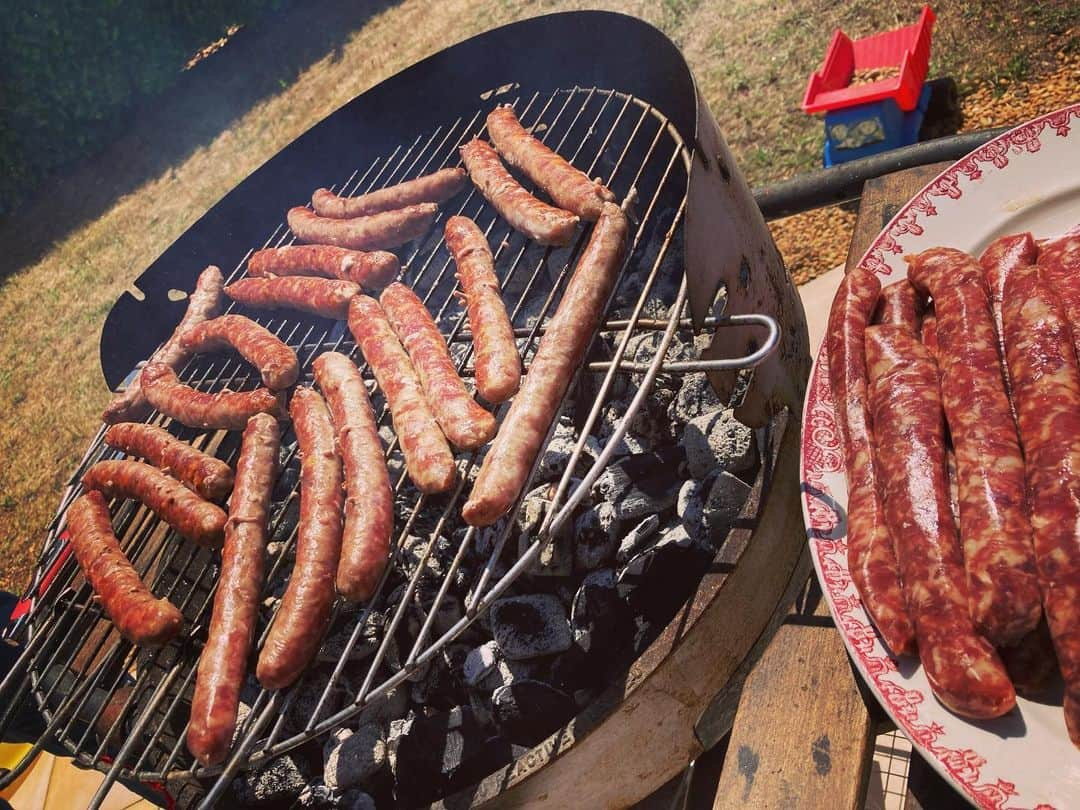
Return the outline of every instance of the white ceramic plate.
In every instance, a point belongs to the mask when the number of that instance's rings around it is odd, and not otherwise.
[[[846,564],[846,477],[823,344],[812,371],[804,410],[801,459],[802,505],[813,562],[833,616],[860,674],[900,729],[935,768],[979,808],[1067,808],[1080,803],[1080,752],[1071,745],[1065,730],[1060,701],[1042,704],[1019,698],[1017,711],[992,722],[968,722],[948,712],[934,698],[916,658],[893,659],[881,642],[857,596]],[[904,255],[940,245],[962,249],[977,256],[997,236],[1029,230],[1038,238],[1061,234],[1080,223],[1080,103],[1035,119],[994,139],[951,166],[910,200],[876,238],[860,265],[881,275],[883,284],[905,277]]]

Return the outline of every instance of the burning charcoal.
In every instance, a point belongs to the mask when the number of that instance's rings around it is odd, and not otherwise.
[[[674,423],[684,425],[696,418],[709,413],[713,413],[721,409],[721,403],[706,374],[702,373],[686,375],[675,399],[669,409],[669,416]]]
[[[575,521],[573,530],[575,567],[579,570],[590,571],[602,565],[611,559],[618,543],[618,536],[615,530],[615,508],[612,504],[604,502],[586,511]]]
[[[565,693],[543,682],[532,680],[522,680],[496,690],[492,698],[494,722],[504,737],[512,743],[531,746],[536,745],[573,717],[576,709],[572,698]]]
[[[385,725],[404,716],[408,710],[409,700],[409,687],[405,684],[398,684],[385,696],[378,696],[366,705],[352,722],[361,725],[372,723]]]
[[[493,603],[490,612],[490,621],[494,637],[506,658],[514,660],[530,659],[566,650],[573,641],[564,607],[557,598],[548,594],[535,594],[526,596],[504,598]]]
[[[637,413],[630,422],[629,433],[641,439],[643,443],[652,448],[658,448],[673,443],[675,439],[675,430],[667,411],[676,396],[676,390],[657,387],[648,396]]]
[[[551,483],[542,485],[529,492],[526,496],[519,511],[517,520],[520,533],[518,540],[518,556],[522,556],[532,544],[537,536],[557,489],[557,484]],[[528,572],[534,576],[566,576],[571,573],[573,565],[573,547],[569,530],[562,530],[543,546]]]
[[[557,425],[551,440],[540,457],[535,481],[549,481],[559,478],[565,472],[577,443],[578,438],[573,426],[563,419]],[[585,442],[580,460],[575,470],[576,475],[584,475],[600,453],[599,445],[594,437],[588,436]]]
[[[746,501],[752,488],[739,478],[726,471],[711,475],[702,481],[687,481],[680,491],[677,507],[677,512],[688,534],[698,542],[713,543],[730,528]]]
[[[621,522],[637,519],[662,512],[674,505],[678,491],[685,456],[681,448],[672,447],[653,453],[636,454],[622,458],[603,471],[594,485],[594,495],[615,505],[615,519]]]
[[[412,684],[410,691],[413,702],[428,709],[448,709],[466,700],[467,696],[457,674],[458,670],[451,670],[441,657],[430,662],[424,667],[427,671],[425,677]]]
[[[530,661],[521,661],[509,660],[501,656],[495,667],[486,674],[477,684],[480,689],[489,694],[502,687],[523,679],[534,679],[543,667],[541,664]]]
[[[369,794],[359,789],[351,789],[344,792],[337,806],[338,810],[377,810],[377,806],[373,797]]]
[[[294,700],[286,711],[287,720],[290,727],[297,730],[305,728],[314,716],[324,690],[328,687],[329,682],[330,668],[323,667],[317,672],[313,673],[306,678]],[[339,678],[334,687],[330,689],[320,711],[320,718],[325,718],[339,709],[348,698],[347,685],[344,678]]]
[[[656,532],[660,525],[660,519],[658,515],[650,515],[638,524],[620,541],[616,555],[616,563],[623,566],[633,556],[643,550],[645,544]]]
[[[496,523],[489,527],[477,529],[474,535],[473,544],[473,549],[480,558],[485,559],[493,553],[500,537],[504,532],[508,518],[504,518],[499,519]]]
[[[360,727],[355,733],[347,729],[340,729],[332,735],[324,747],[324,782],[329,788],[342,790],[356,786],[367,780],[381,769],[386,762],[386,745],[381,726],[370,722]]]
[[[385,617],[380,612],[370,612],[366,618],[363,629],[349,652],[348,661],[362,661],[374,653],[382,639]],[[349,622],[339,630],[332,629],[330,633],[324,640],[318,652],[317,660],[326,663],[336,663],[345,652],[356,626],[353,622]]]
[[[295,758],[291,755],[286,754],[272,760],[264,765],[247,772],[234,780],[233,787],[239,805],[248,807],[287,806],[297,799],[308,783],[307,769],[302,759]]]
[[[469,686],[475,686],[495,668],[500,658],[500,652],[496,642],[491,640],[469,652],[463,664],[463,673],[465,681]]]
[[[601,569],[590,574],[584,578],[575,596],[571,613],[571,624],[575,644],[588,654],[609,649],[615,644],[623,605],[616,588],[615,572],[611,569]]]
[[[739,473],[751,469],[757,461],[757,449],[753,430],[736,420],[731,410],[724,410],[694,418],[687,424],[682,441],[685,448],[690,474],[697,479],[703,479],[710,471],[717,470]]]

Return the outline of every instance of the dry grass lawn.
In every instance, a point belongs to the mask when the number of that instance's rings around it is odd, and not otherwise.
[[[191,70],[174,90],[141,111],[125,137],[102,154],[51,182],[34,202],[0,226],[0,434],[0,586],[19,590],[32,570],[34,552],[67,478],[97,426],[100,411],[108,397],[97,363],[100,328],[113,301],[150,262],[233,186],[309,127],[371,85],[451,43],[500,24],[546,12],[582,7],[579,3],[460,0],[406,0],[399,4],[324,2],[302,3],[246,32]],[[802,114],[798,107],[808,73],[817,66],[834,26],[858,36],[915,21],[920,3],[867,3],[801,0],[780,4],[763,0],[631,0],[588,4],[636,15],[661,27],[682,47],[748,178],[758,184],[809,169],[820,161],[821,123]],[[1043,3],[1036,12],[1013,0],[996,4],[939,0],[932,73],[955,75],[964,89],[989,80],[995,87],[1023,81],[1054,64],[1057,48],[1076,49],[1076,40],[1062,35],[1080,15],[1072,0]]]

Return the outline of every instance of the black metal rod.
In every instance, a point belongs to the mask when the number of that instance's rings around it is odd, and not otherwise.
[[[1010,128],[1001,127],[939,138],[903,147],[800,175],[788,180],[753,189],[754,198],[766,219],[773,219],[859,198],[865,181],[881,176],[913,167],[946,160],[957,160]]]

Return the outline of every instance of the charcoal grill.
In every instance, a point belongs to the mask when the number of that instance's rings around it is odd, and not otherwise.
[[[712,568],[664,633],[633,663],[628,673],[557,733],[511,765],[446,802],[626,803],[641,797],[675,773],[730,718],[739,680],[804,565],[796,496],[798,414],[810,358],[802,309],[758,210],[677,48],[658,32],[633,18],[595,11],[546,16],[497,29],[436,54],[358,97],[304,134],[220,201],[145,271],[109,312],[101,344],[102,367],[109,386],[118,387],[177,323],[198,270],[213,262],[241,276],[252,249],[290,243],[282,212],[322,184],[351,196],[458,163],[457,146],[483,131],[484,115],[498,103],[513,103],[525,126],[624,199],[633,226],[632,247],[590,358],[581,371],[593,398],[574,409],[578,441],[541,531],[505,573],[496,564],[514,521],[496,523],[487,561],[468,572],[469,596],[460,619],[440,624],[440,608],[477,537],[458,517],[477,456],[459,457],[460,484],[449,496],[420,496],[408,483],[395,441],[387,449],[395,487],[395,556],[371,603],[358,609],[337,605],[334,627],[345,627],[344,646],[287,691],[254,693],[229,760],[222,767],[196,767],[183,742],[190,693],[216,581],[216,556],[183,541],[136,503],[114,509],[114,525],[125,549],[150,586],[183,609],[190,633],[158,651],[133,650],[101,615],[67,550],[64,511],[80,490],[78,480],[90,463],[116,455],[95,435],[48,528],[33,581],[7,634],[25,649],[0,686],[0,733],[25,695],[31,695],[48,725],[32,751],[0,783],[11,783],[48,741],[57,739],[79,764],[106,772],[95,806],[117,779],[140,789],[155,784],[184,806],[219,801],[234,775],[312,739],[365,710],[430,661],[529,568],[588,492],[659,374],[707,373],[723,396],[737,391],[739,419],[758,428],[764,462],[741,519],[720,547]],[[589,233],[565,249],[541,248],[509,230],[474,190],[445,205],[434,228],[402,253],[404,276],[435,316],[465,375],[471,374],[469,335],[440,225],[452,213],[473,216],[495,247],[497,270],[527,364]],[[312,385],[311,360],[326,349],[358,355],[343,322],[250,310],[234,305],[294,346],[303,365],[301,384]],[[296,530],[298,466],[292,429],[283,436],[285,470],[275,493],[269,582],[286,569]],[[617,378],[631,373],[639,391],[595,464],[578,478],[582,449]],[[180,377],[203,390],[255,387],[258,375],[234,358],[209,354],[192,359]],[[194,432],[154,413],[150,420],[228,461],[235,461],[240,434]],[[714,329],[712,345],[699,360],[666,362],[674,335]],[[369,658],[349,662],[364,639],[370,613],[393,597],[394,606]],[[453,560],[436,583],[421,581],[438,538],[453,538]],[[650,362],[623,360],[630,338],[648,329],[661,335]],[[287,718],[304,687],[319,695],[303,728],[290,727]],[[392,672],[385,667],[391,639],[408,630],[410,641]],[[418,556],[405,560],[409,536],[422,538]],[[379,424],[389,426],[389,413],[376,395]]]

